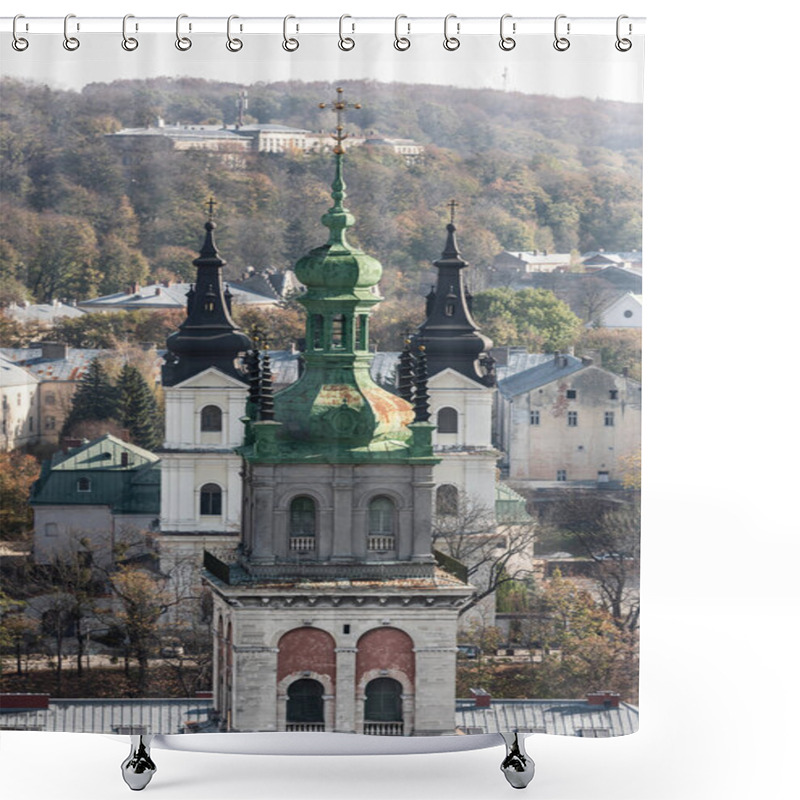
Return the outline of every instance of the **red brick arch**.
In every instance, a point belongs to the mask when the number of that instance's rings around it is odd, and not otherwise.
[[[278,683],[289,675],[307,671],[329,676],[335,686],[336,666],[335,641],[330,634],[320,629],[309,627],[301,627],[289,631],[280,638],[278,645],[278,670],[277,677]]]
[[[404,674],[413,687],[415,676],[415,659],[413,642],[410,636],[401,630],[390,627],[383,627],[370,630],[361,636],[357,645],[358,649],[356,660],[356,685],[358,685],[365,674],[377,670],[397,671]]]

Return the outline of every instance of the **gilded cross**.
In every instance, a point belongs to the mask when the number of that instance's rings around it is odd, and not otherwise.
[[[453,199],[448,204],[450,211],[450,215],[451,219],[450,220],[451,224],[454,224],[456,208],[459,206],[459,203]]]
[[[341,88],[337,88],[337,97],[335,101],[331,103],[319,103],[319,109],[330,108],[337,113],[337,123],[335,133],[330,134],[337,144],[334,148],[334,153],[341,154],[345,152],[343,145],[344,139],[348,138],[348,134],[344,133],[344,127],[343,123],[345,111],[349,108],[358,109],[362,107],[360,103],[349,103],[344,100],[343,95],[344,90]]]

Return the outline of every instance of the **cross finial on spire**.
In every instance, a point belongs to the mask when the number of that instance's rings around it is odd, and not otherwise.
[[[212,194],[206,202],[208,212],[208,216],[209,220],[212,220],[214,215],[214,209],[217,204]]]
[[[456,208],[458,208],[460,204],[454,199],[447,204],[450,209],[450,224],[454,224],[455,220],[455,216]]]
[[[337,113],[337,123],[335,132],[331,134],[332,138],[337,142],[334,151],[337,155],[345,152],[343,144],[344,139],[348,138],[348,134],[344,132],[344,127],[343,123],[345,110],[350,109],[361,109],[361,103],[349,103],[343,99],[343,94],[344,90],[341,88],[337,88],[337,97],[335,101],[331,103],[319,103],[319,109],[330,108]]]

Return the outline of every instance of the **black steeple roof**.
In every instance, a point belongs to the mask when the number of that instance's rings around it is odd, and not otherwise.
[[[168,337],[166,362],[162,369],[162,382],[164,386],[174,386],[211,367],[215,368],[247,384],[247,376],[238,363],[240,355],[253,347],[251,340],[236,326],[231,317],[231,293],[223,286],[222,269],[226,262],[221,259],[214,240],[215,223],[212,218],[213,200],[209,204],[209,218],[205,225],[206,235],[199,257],[192,262],[197,269],[196,282],[187,294],[187,316],[179,329]]]
[[[493,361],[487,352],[492,345],[491,341],[481,333],[471,314],[469,293],[464,284],[463,271],[469,265],[462,258],[458,250],[455,225],[452,220],[447,226],[447,238],[442,257],[433,264],[437,267],[438,277],[436,286],[426,298],[426,308],[427,318],[413,337],[415,345],[424,344],[429,378],[449,367],[477,382],[491,387],[495,382]]]

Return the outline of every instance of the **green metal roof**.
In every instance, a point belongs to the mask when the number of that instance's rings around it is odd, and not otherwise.
[[[160,511],[160,464],[158,456],[142,448],[108,434],[64,453],[58,453],[50,460],[43,463],[39,478],[32,488],[31,505],[102,505],[111,507],[115,513],[137,513],[158,515]]]

